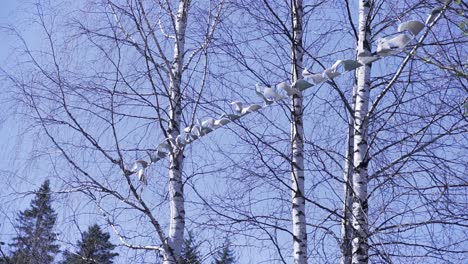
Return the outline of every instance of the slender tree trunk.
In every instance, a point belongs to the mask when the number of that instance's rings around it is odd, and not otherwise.
[[[353,164],[354,158],[354,113],[356,104],[357,82],[357,78],[353,86],[352,95],[352,103],[351,107],[353,112],[349,113],[346,150],[345,157],[344,172],[343,176],[344,182],[344,196],[343,217],[341,225],[341,236],[342,240],[341,249],[342,254],[340,264],[352,264],[352,247],[353,231],[352,222],[353,190],[353,178],[354,168]]]
[[[368,144],[367,140],[368,134],[368,122],[366,116],[368,111],[370,88],[370,78],[371,66],[367,65],[357,69],[357,87],[354,124],[354,156],[353,163],[354,167],[353,180],[353,189],[354,193],[353,206],[353,223],[354,235],[352,243],[352,264],[358,264],[368,263],[368,199],[367,195],[368,177]],[[365,53],[370,53],[370,39],[369,14],[372,1],[368,0],[359,0],[359,26],[357,52],[358,54]]]
[[[303,97],[301,92],[293,96],[292,101],[292,120],[291,135],[292,157],[292,208],[293,230],[293,237],[294,263],[299,264],[307,264],[307,240],[305,210],[304,187],[304,154],[303,109]],[[292,80],[293,82],[304,77],[302,75],[303,65],[303,52],[302,42],[303,32],[302,27],[303,9],[302,0],[292,0],[293,37],[294,43],[292,43],[292,56],[293,60],[292,67]]]
[[[341,236],[342,240],[341,249],[342,256],[341,257],[341,264],[351,264],[352,254],[352,243],[351,245],[353,231],[352,224],[352,216],[353,194],[352,186],[353,175],[354,131],[353,124],[354,126],[354,120],[353,113],[350,113],[349,121],[348,126],[348,132],[347,145],[345,157],[346,157],[344,168],[344,198],[343,217],[341,225]],[[354,111],[355,102],[355,98],[357,85],[354,85],[353,90],[353,102],[352,106]]]
[[[180,257],[184,238],[185,217],[183,183],[182,178],[183,161],[184,157],[182,149],[175,149],[171,155],[170,159],[169,178],[169,192],[170,214],[170,220],[169,233],[167,241],[170,250],[164,254],[164,264],[177,263],[177,259]],[[190,2],[190,0],[180,0],[175,23],[175,37],[174,52],[170,77],[170,122],[167,132],[172,138],[176,138],[180,134],[182,109],[181,102],[181,81],[184,56],[185,33],[187,25],[187,19]]]

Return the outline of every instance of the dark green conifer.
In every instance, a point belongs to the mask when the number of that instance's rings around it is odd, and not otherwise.
[[[198,250],[198,246],[193,236],[193,232],[188,232],[188,238],[185,239],[182,251],[181,262],[183,264],[202,264],[201,259]]]
[[[89,227],[87,231],[83,233],[82,240],[77,242],[78,247],[78,251],[74,253],[68,252],[70,251],[65,251],[63,264],[112,264],[114,257],[118,256],[118,253],[111,252],[117,247],[109,241],[110,236],[108,232],[103,232],[99,226],[96,224]]]
[[[222,249],[218,251],[216,255],[214,264],[234,264],[236,261],[236,259],[234,251],[231,249],[229,241],[226,241],[226,242]]]
[[[49,180],[46,180],[41,186],[39,190],[35,192],[36,196],[31,202],[29,209],[19,213],[17,220],[18,222],[15,227],[18,235],[13,240],[14,242],[10,245],[13,249],[13,253],[10,262],[16,264],[47,264],[52,263],[56,255],[59,251],[59,246],[56,244],[57,234],[53,231],[57,216],[51,205],[52,201],[50,191]]]

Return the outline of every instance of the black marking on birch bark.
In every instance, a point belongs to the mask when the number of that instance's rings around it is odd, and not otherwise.
[[[361,247],[359,247],[355,252],[355,254],[359,255],[363,255],[365,253],[365,249],[364,249]]]
[[[303,155],[302,151],[297,151],[301,148],[294,148],[294,151],[293,156],[296,157],[303,157]],[[293,163],[295,163],[294,161]]]
[[[353,261],[353,264],[358,264],[367,263],[368,261],[368,259],[367,254],[363,253],[367,250],[361,248],[360,246],[356,251],[355,255],[362,256],[356,261],[358,262]]]
[[[169,123],[169,128],[167,130],[167,134],[173,134],[171,133],[175,131],[174,125],[175,126],[176,126],[175,123],[175,121],[174,120],[170,120]]]
[[[368,88],[364,86],[363,88],[362,86],[362,88],[357,91],[361,93],[367,92]]]
[[[353,210],[357,208],[358,206],[357,202],[358,204],[359,202],[359,198],[357,196],[353,196],[353,207],[352,205]]]
[[[294,197],[292,198],[302,198],[303,196],[300,190],[296,190],[294,193]]]
[[[297,129],[301,124],[301,113],[299,112],[300,110],[300,106],[297,106],[293,113],[293,119],[295,123],[294,124],[294,128]]]
[[[368,201],[366,198],[365,200],[361,202],[362,208],[364,212],[367,212],[368,210]]]
[[[296,143],[301,143],[302,141],[302,139],[298,132],[296,132],[293,138],[293,142]],[[299,150],[303,148],[299,146],[298,145],[297,147],[295,143],[293,146],[293,151]]]
[[[297,213],[296,212],[296,216],[298,216],[305,215],[303,211],[302,210]]]
[[[175,170],[179,171],[179,166],[175,161],[171,167],[170,165],[170,169],[172,170]]]
[[[296,162],[292,162],[292,166],[297,169],[299,170],[303,170],[302,169],[299,165],[298,166]],[[294,157],[302,157],[302,155],[297,155]]]
[[[183,197],[183,195],[179,192],[175,192],[174,197]]]
[[[359,209],[359,207],[361,208],[360,212],[366,214],[367,214],[368,208],[368,201],[369,200],[365,199],[362,200],[357,197],[355,197],[354,200],[355,205],[353,205],[353,210],[355,210]],[[361,223],[367,223],[367,219],[363,216],[358,219],[358,223],[354,222],[353,221],[353,226],[361,227]]]
[[[363,46],[365,50],[370,50],[370,44],[368,40],[366,38],[363,42]]]
[[[176,216],[172,219],[181,220],[183,219],[183,216],[179,215]]]
[[[293,236],[294,241],[299,242],[297,243],[302,243],[302,240],[297,237],[298,236]]]
[[[359,146],[363,145],[367,145],[367,141],[364,139],[363,138],[360,142],[359,141],[357,145]]]
[[[181,180],[176,178],[169,178],[169,179],[170,182],[174,182],[181,183]]]
[[[363,257],[361,258],[360,258],[356,261],[358,262],[353,261],[352,264],[357,264],[368,263],[368,258],[367,256],[363,256],[362,254],[359,255]]]
[[[360,170],[362,169],[366,169],[368,166],[369,160],[366,159],[362,161],[357,165],[359,166],[356,166],[356,169]]]

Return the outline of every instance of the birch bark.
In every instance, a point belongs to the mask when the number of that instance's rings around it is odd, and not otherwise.
[[[354,233],[352,244],[352,264],[361,264],[368,263],[368,199],[367,195],[368,175],[368,144],[367,140],[368,132],[368,122],[366,118],[369,104],[371,65],[368,64],[357,69],[357,84],[354,125],[354,134],[353,183],[353,215],[352,222]],[[370,53],[370,37],[369,16],[372,0],[359,0],[359,26],[358,33],[357,54]]]
[[[167,243],[169,247],[169,252],[164,252],[163,257],[163,264],[169,264],[176,263],[181,254],[184,235],[185,220],[184,197],[182,174],[184,156],[182,149],[174,149],[170,156],[169,181],[170,222]],[[171,71],[170,76],[170,117],[169,126],[166,133],[175,139],[180,133],[182,109],[181,100],[181,84],[182,70],[184,58],[185,33],[187,25],[187,20],[190,0],[180,0],[175,22],[175,36],[174,51]]]
[[[299,264],[307,264],[307,238],[305,212],[304,185],[304,143],[303,120],[303,96],[301,91],[292,97],[292,119],[291,136],[292,158],[292,208],[293,230],[293,237],[294,263]],[[302,0],[292,0],[292,7],[293,34],[292,53],[292,80],[293,82],[304,77],[302,75],[303,65],[303,57],[304,53],[302,45],[303,31],[302,27],[303,9]]]
[[[344,196],[343,217],[341,225],[341,252],[342,254],[340,264],[351,264],[352,254],[352,237],[353,231],[352,224],[353,184],[352,185],[353,177],[353,168],[354,146],[354,112],[349,114],[348,129],[347,147],[346,148],[344,170],[343,178],[344,180]],[[352,97],[352,107],[353,111],[355,110],[357,83],[353,86]]]

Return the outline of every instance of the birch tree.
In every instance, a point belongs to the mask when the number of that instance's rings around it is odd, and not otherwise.
[[[239,140],[240,147],[235,144],[218,154],[233,162],[232,168],[238,168],[239,172],[227,174],[226,185],[230,186],[231,192],[225,196],[221,194],[212,200],[205,201],[207,208],[220,216],[211,218],[205,225],[212,225],[215,220],[219,226],[226,226],[248,225],[249,233],[238,230],[237,236],[243,233],[247,236],[255,236],[249,232],[261,233],[262,241],[271,239],[271,246],[276,253],[267,261],[285,263],[307,263],[308,259],[307,245],[306,185],[304,161],[303,102],[302,91],[293,96],[291,105],[281,104],[276,108],[280,115],[266,108],[260,113],[261,117],[251,117],[256,121],[248,122],[236,121],[236,128],[228,128]],[[241,71],[248,82],[237,79],[232,89],[235,93],[231,96],[232,100],[240,98],[255,101],[249,97],[249,92],[257,93],[263,89],[275,89],[276,84],[283,80],[292,83],[303,78],[302,73],[305,69],[303,62],[306,49],[302,39],[305,31],[309,32],[308,55],[310,61],[315,49],[319,50],[328,37],[326,32],[329,26],[321,28],[316,25],[312,27],[303,26],[304,7],[300,1],[281,2],[271,1],[256,2],[252,5],[240,1],[233,7],[238,13],[233,16],[243,18],[227,27],[227,32],[223,32],[227,55],[237,63],[228,70]],[[317,1],[305,7],[309,18],[323,15],[320,11],[325,2]],[[311,196],[307,201],[313,201],[314,205],[330,214],[334,213]],[[316,37],[311,32],[319,28],[323,38]],[[252,158],[240,157],[237,151],[246,155],[253,153]],[[234,82],[223,76],[225,81],[222,86]],[[292,200],[285,200],[284,196],[292,193]],[[317,69],[324,69],[326,65],[318,63]],[[237,92],[240,82],[243,93]],[[250,144],[247,151],[241,149],[246,147],[245,143]],[[285,125],[291,127],[290,131],[283,129]],[[311,169],[309,181],[313,182]],[[284,177],[291,177],[291,182],[287,181]],[[228,222],[220,222],[220,217]],[[258,82],[257,89],[254,82]]]
[[[304,176],[304,148],[303,108],[302,91],[297,94],[293,95],[292,102],[291,144],[292,152],[291,166],[292,192],[292,212],[294,255],[294,263],[301,264],[307,263],[307,241],[306,222]],[[292,76],[292,83],[303,78],[302,73],[304,69],[303,64],[303,60],[304,52],[302,43],[303,33],[302,25],[303,17],[303,5],[302,0],[294,0],[292,4],[293,36],[292,51],[293,49]]]
[[[175,263],[181,253],[184,236],[185,219],[184,196],[182,178],[183,154],[182,150],[176,149],[171,155],[169,169],[169,186],[170,208],[170,222],[168,240],[167,238],[168,250],[164,251],[164,263]],[[170,70],[170,82],[169,86],[170,92],[170,101],[169,124],[167,134],[174,139],[180,134],[181,127],[182,105],[181,84],[185,50],[185,33],[186,31],[190,0],[181,0],[179,4],[174,27],[175,39],[172,66]]]
[[[35,10],[37,22],[45,37],[45,46],[36,51],[36,47],[18,35],[23,52],[23,72],[8,72],[9,79],[22,93],[21,100],[33,119],[52,143],[53,156],[64,158],[65,163],[56,161],[56,169],[73,172],[59,177],[64,185],[63,192],[85,195],[94,203],[94,207],[88,209],[101,216],[124,246],[142,252],[151,252],[153,258],[161,255],[164,263],[178,263],[180,258],[186,221],[183,182],[184,149],[170,141],[164,142],[170,147],[169,162],[165,168],[146,169],[148,165],[141,157],[153,157],[160,141],[169,138],[176,139],[184,127],[195,123],[194,115],[203,113],[197,106],[204,101],[203,92],[207,85],[208,53],[223,7],[223,1],[198,2],[194,4],[189,0],[158,2],[135,1],[111,1],[89,2],[70,6],[38,4]],[[152,233],[152,238],[143,243],[130,239],[128,233],[136,232]],[[122,225],[132,213],[146,220]],[[138,231],[130,229],[137,223],[147,231]],[[77,8],[76,15],[65,17],[71,8]],[[122,204],[121,210],[112,203]],[[161,211],[166,205],[169,210]],[[163,177],[157,175],[167,175],[166,181]]]
[[[381,184],[373,185],[369,193],[369,180],[375,180],[376,174],[397,164],[390,164],[383,166],[379,164],[374,165],[375,171],[369,169],[369,163],[371,159],[375,162],[383,162],[378,157],[386,154],[380,150],[384,149],[388,150],[399,144],[415,144],[419,146],[395,159],[402,161],[410,157],[415,163],[424,162],[417,156],[420,151],[426,152],[437,146],[440,139],[456,137],[460,130],[464,130],[463,125],[459,116],[452,119],[451,111],[458,108],[456,98],[451,104],[440,117],[445,120],[447,127],[431,136],[422,131],[429,129],[438,132],[438,126],[432,120],[424,124],[413,122],[399,125],[403,127],[413,125],[412,129],[416,129],[414,133],[403,137],[400,143],[389,138],[390,143],[377,143],[382,136],[385,125],[375,116],[380,116],[392,107],[397,108],[399,112],[405,111],[405,101],[397,101],[389,109],[383,98],[388,97],[389,90],[402,79],[402,72],[416,53],[418,46],[414,46],[406,55],[394,74],[389,79],[385,89],[378,91],[373,101],[370,92],[376,82],[370,80],[370,67],[360,67],[356,73],[357,89],[353,91],[354,115],[352,119],[354,122],[353,133],[349,132],[348,142],[354,141],[353,148],[347,147],[347,154],[353,149],[352,155],[346,155],[348,161],[353,159],[352,194],[348,193],[349,167],[345,167],[345,203],[344,220],[342,224],[342,263],[351,263],[349,247],[349,237],[353,237],[352,250],[352,263],[367,263],[372,255],[376,255],[386,261],[391,261],[392,255],[385,252],[390,249],[377,249],[382,242],[376,242],[375,239],[382,239],[381,235],[376,235],[380,229],[375,226],[374,217],[381,218],[373,212],[369,213],[369,206],[389,208],[388,204],[379,205],[373,195],[384,191],[389,186]],[[381,1],[360,1],[359,10],[359,18],[357,52],[359,59],[359,54],[371,54],[371,28],[378,28],[376,21],[378,14],[376,10],[381,10],[384,5]],[[451,9],[449,2],[445,2],[432,9],[425,21],[428,29],[418,40],[423,47],[429,31],[433,30],[435,35],[441,34],[434,25],[441,17],[442,12]],[[347,220],[346,202],[353,195],[353,205],[352,214],[353,232],[351,235]],[[421,79],[424,84],[425,72],[416,70],[413,66],[409,73],[412,77],[412,81],[416,83]],[[411,138],[419,134],[423,137],[431,138],[426,140],[413,142]],[[397,86],[402,90],[401,97],[411,97],[411,93],[401,86]],[[410,229],[417,229],[422,223],[415,220],[414,224],[407,224]],[[418,10],[422,7],[431,8],[416,2],[411,10]],[[399,115],[394,112],[387,112],[388,121]],[[447,43],[455,43],[457,38],[453,34],[448,38]],[[433,88],[432,93],[436,93],[447,88],[427,86]],[[413,101],[413,109],[416,109],[416,103],[421,97],[415,95]],[[438,45],[444,42],[439,37],[433,44]],[[369,253],[369,246],[373,246],[377,253]],[[449,73],[446,78],[450,79],[459,78]],[[412,212],[418,209],[407,209],[402,215]],[[425,242],[414,242],[414,247],[418,247]],[[429,154],[435,159],[442,158],[437,154]],[[388,174],[389,179],[384,182],[396,180]],[[376,108],[381,108],[380,113],[376,114]],[[388,215],[381,208],[380,214]],[[440,114],[433,113],[433,118],[435,118]],[[451,243],[458,243],[447,241],[449,248]],[[450,217],[458,218],[455,213]],[[450,24],[441,26],[450,28]],[[448,89],[447,93],[452,93],[452,89]],[[388,216],[391,220],[397,216]],[[456,219],[452,224],[456,228]],[[431,221],[427,221],[427,225],[432,225]],[[452,190],[457,193],[457,186]],[[371,137],[369,137],[369,129],[371,129]],[[463,164],[456,161],[457,166]],[[448,220],[445,225],[450,225]],[[421,127],[420,131],[415,127]],[[369,203],[369,197],[373,199]],[[370,241],[372,236],[374,241]],[[456,254],[456,250],[451,253]]]
[[[431,53],[440,48],[448,61],[462,62],[465,55],[455,48],[463,40],[453,36],[441,38],[431,29],[448,7],[433,9],[420,39],[412,38],[408,49],[386,39],[378,40],[379,34],[396,34],[393,26],[413,13],[430,10],[426,3],[408,4],[407,10],[383,1],[359,1],[359,26],[355,30],[357,59],[400,54],[395,52],[408,51],[387,62],[370,78],[370,62],[356,70],[356,83],[352,89],[348,78],[341,82],[333,78],[339,63],[327,68],[328,63],[354,52],[344,41],[330,40],[346,34],[334,15],[329,15],[323,0],[304,4],[299,0],[291,1],[231,2],[228,9],[236,14],[220,18],[219,7],[208,5],[208,14],[199,6],[188,1],[155,4],[141,1],[107,2],[101,7],[104,15],[88,24],[78,20],[75,24],[94,52],[80,54],[91,62],[97,54],[108,63],[87,70],[65,62],[57,48],[54,29],[49,27],[40,8],[38,14],[49,43],[49,64],[25,46],[34,75],[11,79],[24,94],[23,100],[34,112],[34,118],[73,171],[72,180],[61,176],[69,192],[79,191],[88,196],[123,244],[129,248],[161,253],[165,263],[180,262],[181,245],[187,221],[215,237],[219,234],[242,235],[246,245],[253,250],[267,248],[270,262],[289,263],[323,262],[362,263],[375,260],[388,262],[408,259],[406,252],[416,248],[429,258],[443,258],[463,253],[453,248],[460,243],[458,238],[435,245],[435,238],[444,238],[435,232],[428,232],[430,239],[409,243],[411,232],[421,232],[422,227],[463,227],[462,203],[447,204],[466,186],[460,174],[464,167],[463,158],[444,157],[439,152],[463,150],[459,144],[445,145],[444,140],[455,140],[466,127],[459,113],[459,105],[454,99],[463,91],[463,74],[434,76],[415,57],[453,73],[463,73],[458,64],[440,64],[440,57],[416,54],[416,48],[424,47]],[[227,113],[217,102],[227,105],[236,96],[249,102],[248,92],[276,97],[276,84],[293,83],[302,79],[306,75],[321,79],[308,95],[292,90],[292,104],[281,103],[251,119],[244,118],[251,107],[266,108],[256,103],[244,108],[241,101],[233,101],[234,114],[224,114],[216,121],[235,121],[220,138],[210,137],[216,143],[198,141],[206,149],[219,147],[218,157],[205,149],[189,148],[184,136],[200,136],[203,125],[194,116]],[[129,215],[135,212],[151,229],[132,230],[120,224]],[[150,246],[139,244],[128,237],[146,237],[146,230],[152,230]],[[448,78],[453,86],[447,89],[433,81]],[[438,190],[446,208],[435,202],[433,187]],[[225,88],[205,94],[208,83]],[[109,204],[110,197],[128,207],[123,209]],[[168,167],[153,166],[169,155]],[[65,128],[80,140],[71,139],[60,132]],[[222,35],[212,36],[218,22],[223,29]],[[187,205],[201,218],[185,215]],[[226,143],[231,135],[244,145]],[[163,179],[151,175],[167,175],[167,194]],[[209,50],[211,41],[225,44]],[[427,36],[433,36],[433,42],[424,46]],[[187,202],[186,187],[194,197]],[[81,158],[75,157],[76,150],[86,154]],[[401,10],[387,15],[384,10]],[[426,175],[433,181],[417,179]],[[263,101],[267,105],[280,100]],[[438,166],[427,168],[430,161]],[[88,19],[96,13],[87,11]],[[314,27],[306,22],[315,19]],[[164,206],[171,210],[165,216]],[[378,46],[373,54],[371,45]],[[338,194],[344,184],[345,192]],[[348,5],[348,19],[352,21]],[[67,59],[77,54],[66,54]]]
[[[367,64],[357,69],[356,99],[353,130],[354,134],[353,176],[352,181],[353,185],[353,200],[352,221],[354,232],[352,243],[352,263],[367,263],[368,259],[368,221],[367,217],[368,211],[368,195],[367,191],[368,171],[367,167],[369,162],[368,151],[368,126],[366,117],[368,112],[370,88],[370,77],[371,65]],[[363,0],[359,2],[359,20],[358,35],[357,54],[370,54],[370,32],[368,19],[370,16],[371,1]]]

